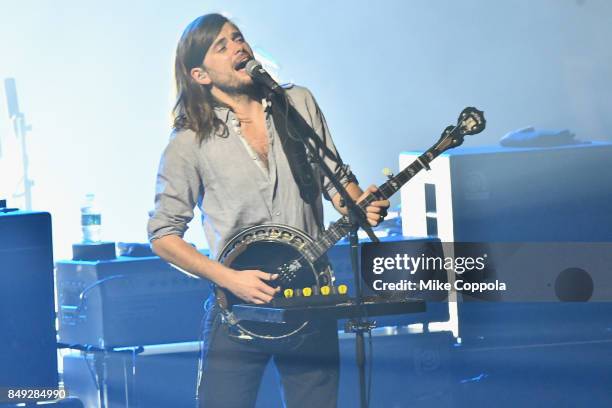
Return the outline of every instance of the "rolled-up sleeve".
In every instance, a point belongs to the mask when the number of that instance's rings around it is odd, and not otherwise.
[[[351,182],[358,182],[355,176],[352,172],[349,165],[343,163],[341,158],[337,151],[333,141],[324,116],[316,101],[309,90],[305,89],[305,103],[307,111],[314,129],[320,138],[322,145],[319,151],[319,156],[322,157],[325,163],[344,187]],[[338,192],[336,188],[328,177],[322,172],[322,181],[323,191],[326,199],[331,200]]]
[[[193,132],[181,131],[172,135],[171,140],[162,155],[156,181],[155,208],[151,211],[147,227],[149,242],[166,235],[176,235],[183,237],[188,225],[194,215],[194,208],[201,200],[204,193],[204,188],[198,167],[195,139]]]

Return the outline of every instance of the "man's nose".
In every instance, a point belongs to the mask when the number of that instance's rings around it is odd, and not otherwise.
[[[232,42],[233,46],[233,50],[234,54],[243,53],[248,54],[247,48],[245,44],[246,43]]]

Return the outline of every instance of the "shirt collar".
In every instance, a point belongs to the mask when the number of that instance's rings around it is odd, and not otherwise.
[[[224,123],[228,123],[230,110],[227,106],[218,105],[214,107],[214,111],[218,118],[224,122]]]

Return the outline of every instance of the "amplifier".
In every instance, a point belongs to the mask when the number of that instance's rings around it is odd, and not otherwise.
[[[52,230],[50,214],[45,212],[34,212],[16,211],[4,213],[0,208],[0,387],[11,388],[57,388],[58,380],[53,281]],[[0,394],[0,404],[3,398]]]
[[[612,306],[611,302],[551,302],[525,303],[503,302],[465,302],[460,305],[461,333],[462,343],[454,348],[453,364],[455,380],[454,394],[457,408],[491,406],[493,401],[495,408],[532,407],[612,407],[612,397],[609,380],[611,371],[608,355],[612,355],[612,337],[610,333]]]
[[[609,242],[612,236],[612,142],[591,142],[579,145],[546,148],[462,147],[444,153],[431,163],[431,171],[420,172],[401,189],[403,236],[437,236],[444,242],[477,242],[532,241]],[[400,155],[400,169],[406,168],[421,152],[405,152]]]
[[[56,274],[59,308],[59,340],[64,343],[94,345],[98,347],[112,347],[192,341],[200,338],[200,329],[204,303],[211,291],[209,281],[193,278],[180,272],[158,257],[146,257],[140,258],[120,257],[114,260],[94,261],[59,261],[56,265]]]

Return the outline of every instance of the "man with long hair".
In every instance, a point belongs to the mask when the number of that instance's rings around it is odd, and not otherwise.
[[[178,96],[174,111],[174,131],[160,163],[154,209],[148,224],[149,239],[156,254],[182,269],[210,281],[246,302],[260,304],[269,302],[280,291],[265,283],[278,278],[275,274],[254,270],[236,271],[213,260],[223,246],[236,234],[247,227],[268,223],[283,224],[298,228],[315,238],[323,231],[322,194],[327,197],[341,213],[345,213],[338,192],[317,166],[307,161],[304,149],[289,140],[278,120],[277,100],[252,81],[245,69],[246,63],[253,58],[253,52],[238,28],[221,14],[208,14],[195,19],[184,31],[176,50],[175,73]],[[200,407],[254,407],[262,374],[269,360],[273,359],[280,376],[286,406],[336,407],[339,361],[336,322],[321,323],[298,344],[286,349],[254,343],[231,331],[215,305],[208,310],[204,332],[203,358],[198,393]],[[310,92],[301,86],[286,89],[286,99],[315,131],[320,139],[325,163],[333,170],[354,200],[365,198],[348,166],[344,165],[336,151],[323,116]],[[203,225],[211,252],[210,260],[182,239],[196,204],[201,209]],[[366,210],[370,225],[378,225],[389,205],[388,199],[371,203]],[[368,191],[376,191],[373,185]]]

